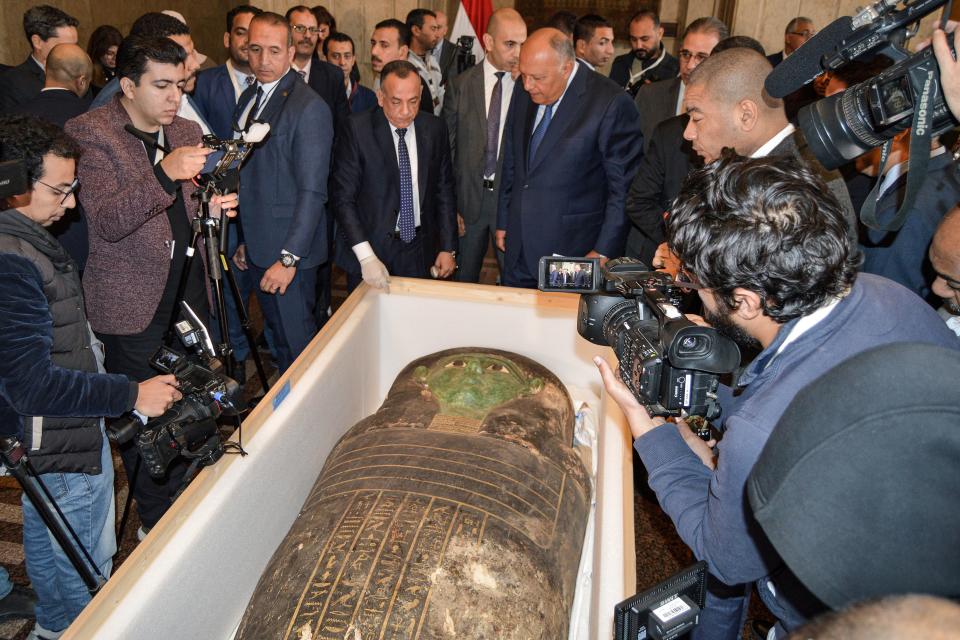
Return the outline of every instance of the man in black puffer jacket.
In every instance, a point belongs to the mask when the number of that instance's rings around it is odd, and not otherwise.
[[[28,191],[0,202],[0,250],[0,396],[0,436],[14,435],[22,441],[34,467],[105,576],[109,574],[116,547],[114,528],[113,466],[101,416],[117,416],[133,409],[148,417],[160,415],[181,397],[173,376],[159,376],[138,385],[123,376],[102,373],[102,351],[87,323],[77,267],[58,241],[45,229],[75,204],[77,146],[60,128],[28,116],[0,116],[0,161],[21,160],[27,167]],[[53,540],[32,503],[23,496],[24,551],[27,571],[37,595],[35,611],[38,622],[30,638],[58,638],[91,598],[89,592],[62,550]],[[0,573],[0,594],[11,593],[9,577]]]

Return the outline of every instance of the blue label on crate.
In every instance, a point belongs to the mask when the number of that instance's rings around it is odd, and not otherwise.
[[[288,379],[274,397],[272,401],[272,405],[274,410],[276,410],[289,394],[291,387],[290,381]]]

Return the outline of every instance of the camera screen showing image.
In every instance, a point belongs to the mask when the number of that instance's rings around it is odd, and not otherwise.
[[[544,291],[589,292],[597,290],[600,283],[596,278],[600,275],[599,259],[551,257],[542,257],[539,264],[539,288]]]

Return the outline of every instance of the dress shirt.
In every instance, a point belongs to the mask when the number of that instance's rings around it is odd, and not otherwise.
[[[793,124],[789,124],[753,153],[751,154],[750,158],[762,158],[768,156],[782,141],[795,132],[795,128]]]
[[[415,225],[419,228],[421,215],[418,176],[418,159],[415,124],[411,123],[407,128],[404,138],[407,148],[410,165],[412,184],[414,217]],[[367,240],[353,246],[352,249],[359,262],[370,256],[375,255],[371,245]],[[388,121],[396,155],[397,166],[399,166],[399,136],[396,131],[397,127]],[[399,212],[395,224],[399,221]]]
[[[684,102],[685,92],[686,87],[685,83],[681,80],[679,89],[678,94],[677,104],[676,105],[675,116],[685,113],[683,102]]]
[[[569,88],[578,70],[579,65],[575,62],[573,66],[573,70],[568,78],[566,85],[562,94],[553,105],[552,115],[551,118],[555,118],[562,100]],[[546,105],[539,105],[538,107],[533,130],[535,131],[537,126],[542,118],[545,111]]]
[[[299,73],[300,72],[304,72],[302,77],[305,82],[309,81],[312,62],[312,56],[303,67],[298,67],[295,61],[291,63],[292,68]]]
[[[232,61],[228,59],[226,63],[228,74],[234,89],[235,95],[235,102],[238,101],[243,92],[249,85],[247,81],[250,78],[254,78],[253,74],[249,74],[242,71],[238,70],[233,66]]]
[[[185,93],[181,95],[180,104],[177,115],[185,119],[190,120],[198,124],[201,128],[203,135],[210,135],[211,131],[207,123],[204,119],[194,108],[187,94]]]
[[[244,110],[240,117],[239,122],[245,123],[241,127],[245,129],[250,118],[258,118],[263,111],[276,89],[278,84],[283,77],[277,80],[266,84],[256,83],[262,89],[263,93],[257,112],[250,115],[250,111],[253,107],[255,100],[251,100]]]
[[[516,82],[509,71],[502,76],[500,122],[497,143],[497,158],[499,156],[509,105]],[[485,101],[484,114],[488,116],[493,91],[497,81],[496,73],[500,71],[490,63],[485,57],[482,63],[483,67]],[[486,176],[492,180],[494,176]]]
[[[45,64],[39,61],[31,54],[30,59],[35,63],[45,72]]]

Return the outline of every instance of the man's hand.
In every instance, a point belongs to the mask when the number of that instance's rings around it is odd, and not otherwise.
[[[598,258],[600,259],[599,263],[602,268],[607,262],[609,258],[593,250],[587,253],[585,257],[590,258]]]
[[[653,429],[665,423],[662,417],[651,418],[646,410],[603,358],[598,356],[593,359],[600,372],[605,389],[610,396],[617,404],[627,419],[633,438],[637,439]]]
[[[934,33],[932,38],[934,51],[939,67],[942,89],[946,103],[955,117],[960,117],[960,63],[954,57],[948,45],[948,34],[938,28]],[[948,23],[947,28],[951,31],[950,40],[955,46],[956,42],[956,23]]]
[[[716,445],[716,440],[714,439],[707,441],[702,440],[689,426],[684,420],[678,419],[676,423],[676,428],[685,442],[695,454],[699,457],[703,464],[712,470],[716,469],[716,463],[713,449]]]
[[[461,214],[457,213],[457,223],[458,237],[464,237],[466,232],[465,222]]]
[[[232,260],[236,267],[242,271],[248,270],[248,266],[246,258],[246,249],[245,244],[240,244],[233,255]]]
[[[370,286],[375,288],[382,289],[389,293],[390,274],[384,264],[378,259],[376,255],[372,254],[360,262],[363,280]]]
[[[193,147],[180,147],[175,149],[161,160],[160,165],[166,175],[173,181],[189,180],[198,175],[204,167],[207,156],[214,151],[199,144]]]
[[[450,277],[454,273],[456,266],[455,256],[449,252],[442,251],[438,253],[434,266],[437,271],[437,278],[441,279]]]
[[[219,219],[223,213],[228,217],[233,217],[237,215],[237,209],[239,198],[238,193],[230,193],[226,194],[212,196],[210,203],[211,207],[211,217]]]
[[[138,393],[134,408],[139,413],[150,418],[160,416],[176,402],[184,397],[177,388],[176,376],[168,374],[154,377],[138,384]]]
[[[278,260],[270,267],[266,271],[260,283],[261,290],[267,293],[284,295],[287,288],[294,278],[296,274],[296,267],[285,267]]]
[[[681,268],[680,260],[672,250],[667,243],[663,243],[658,246],[651,264],[651,268],[669,273],[675,280]]]
[[[500,250],[501,252],[505,252],[505,246],[506,230],[495,230],[495,242],[496,248]]]

